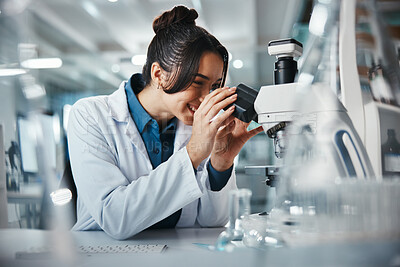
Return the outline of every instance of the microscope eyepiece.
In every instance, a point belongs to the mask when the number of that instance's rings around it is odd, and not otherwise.
[[[257,114],[254,109],[254,103],[256,98],[258,94],[258,91],[250,87],[243,84],[239,84],[236,88],[236,92],[238,97],[236,101],[232,104],[224,108],[226,111],[230,106],[234,105],[235,107],[235,111],[233,112],[233,116],[241,120],[242,121],[247,123],[253,120],[257,122]]]

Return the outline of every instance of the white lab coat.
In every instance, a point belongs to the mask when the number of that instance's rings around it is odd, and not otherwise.
[[[230,190],[237,189],[234,170],[226,186],[218,192],[211,191],[206,167],[207,159],[202,162],[195,173],[185,146],[190,139],[192,126],[183,125],[179,120],[174,145],[174,153],[168,160],[154,169],[148,156],[145,146],[129,111],[123,82],[113,94],[106,96],[99,96],[82,99],[76,102],[70,112],[68,126],[68,140],[72,171],[77,188],[78,195],[77,204],[77,221],[72,230],[103,230],[112,237],[118,239],[126,239],[138,233],[182,208],[182,213],[176,227],[190,227],[198,225],[205,227],[222,226],[228,221],[228,194]]]

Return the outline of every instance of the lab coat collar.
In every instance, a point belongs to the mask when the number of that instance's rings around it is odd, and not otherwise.
[[[116,122],[126,123],[125,134],[130,138],[131,142],[146,158],[148,162],[147,166],[150,170],[152,168],[151,165],[146,148],[143,141],[133,120],[130,116],[126,95],[125,88],[127,81],[123,81],[117,90],[109,96],[108,101],[109,106],[110,110],[110,115]]]
[[[150,123],[157,123],[148,113],[144,108],[137,98],[137,94],[144,88],[140,88],[144,82],[141,74],[138,73],[133,75],[125,85],[125,92],[127,97],[128,107],[134,121],[140,133],[142,134],[146,127]],[[158,127],[157,130],[158,132]]]
[[[128,105],[126,97],[125,88],[127,81],[123,81],[117,90],[109,96],[109,105],[110,109],[111,117],[117,121],[127,123],[126,134],[130,137],[131,141],[145,156],[148,160],[149,166],[151,166],[150,160],[143,141],[135,124],[130,116]],[[176,133],[174,145],[174,152],[179,150],[186,146],[191,136],[192,132],[192,126],[185,125],[182,121],[178,120]]]
[[[178,120],[177,127],[176,135],[175,136],[174,149],[174,153],[179,150],[183,148],[188,142],[191,136],[192,132],[192,126],[185,125],[182,121]]]
[[[125,87],[127,81],[123,81],[117,90],[109,96],[109,102],[110,112],[113,119],[120,122],[128,122],[129,117],[130,115],[128,105],[126,98]]]

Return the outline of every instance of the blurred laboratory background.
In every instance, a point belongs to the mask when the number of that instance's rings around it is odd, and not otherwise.
[[[197,9],[199,16],[197,23],[213,33],[230,52],[227,86],[234,86],[243,83],[257,90],[263,86],[273,84],[275,58],[267,53],[268,43],[273,40],[292,37],[305,45],[309,32],[308,27],[314,1],[308,0],[104,0],[0,0],[0,134],[4,141],[0,151],[5,157],[0,157],[4,164],[7,196],[7,227],[24,228],[43,228],[44,208],[42,178],[50,173],[58,181],[62,178],[68,158],[66,135],[69,108],[79,99],[84,97],[111,93],[116,90],[121,82],[128,79],[133,74],[141,71],[146,59],[146,48],[153,37],[152,22],[155,17],[176,5],[181,4]],[[266,134],[261,133],[246,144],[238,157],[236,167],[238,187],[252,190],[251,213],[269,210],[273,205],[273,188],[267,187],[265,173],[246,173],[245,166],[274,165],[278,160],[274,153],[274,143]],[[396,48],[398,63],[400,47],[400,1],[380,0],[377,5]],[[40,110],[41,133],[37,133],[32,125],[32,111]],[[46,140],[46,151],[38,152],[35,144],[39,135]],[[47,171],[40,171],[41,161],[51,168]],[[43,160],[37,157],[40,153],[46,154]],[[398,141],[400,132],[396,131]]]

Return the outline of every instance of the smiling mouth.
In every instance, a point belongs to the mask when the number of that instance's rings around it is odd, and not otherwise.
[[[197,111],[198,107],[194,107],[194,106],[188,104],[187,106],[190,111],[192,111],[192,113],[195,113]]]

